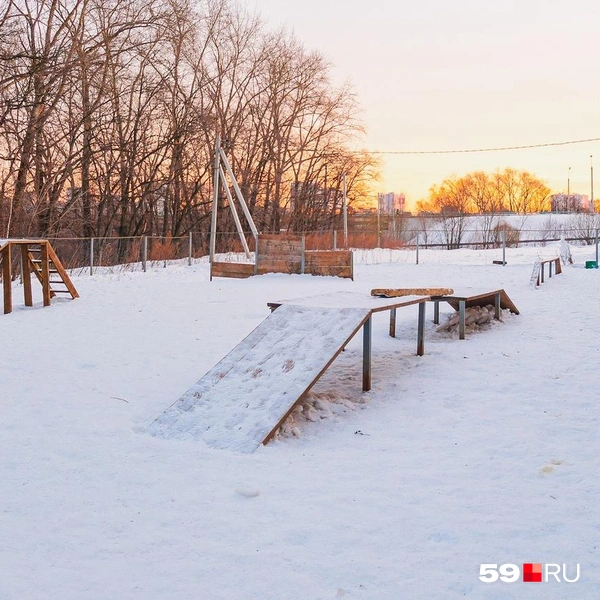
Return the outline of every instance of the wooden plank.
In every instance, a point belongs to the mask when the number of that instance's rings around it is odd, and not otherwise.
[[[22,276],[24,292],[24,300],[25,306],[33,306],[32,288],[31,281],[31,266],[28,248],[27,244],[20,244]]]
[[[387,311],[392,309],[410,306],[431,300],[431,296],[423,296],[405,297],[397,299],[391,299],[371,297],[367,294],[347,291],[339,291],[326,294],[322,294],[299,298],[292,298],[269,302],[267,304],[272,310],[284,304],[291,304],[299,306],[325,308],[366,308],[373,312]]]
[[[2,266],[3,288],[4,314],[8,314],[12,312],[12,282],[11,253],[11,246],[9,243],[2,246]]]
[[[258,267],[258,274],[276,273],[299,274],[301,273],[301,260],[290,255],[284,256],[276,258],[272,257],[267,257],[267,258],[259,256]]]
[[[247,263],[217,262],[213,262],[211,265],[211,277],[240,278],[246,278],[254,275],[254,265]]]
[[[264,235],[259,235],[258,242],[258,248],[259,266],[260,268],[261,259],[287,257],[300,259],[302,252],[302,236],[296,236]]]
[[[399,297],[414,295],[439,296],[449,296],[453,294],[454,290],[450,288],[404,288],[400,289],[382,288],[376,288],[371,290],[371,296],[388,298]]]
[[[41,272],[42,284],[43,306],[50,306],[51,302],[51,297],[49,267],[48,242],[41,241],[39,242],[41,249]]]
[[[55,268],[57,273],[66,287],[73,299],[78,298],[79,295],[66,270],[59,259],[56,253],[50,244],[48,244],[48,255],[50,260]]]
[[[490,305],[494,306],[496,301],[496,295],[499,294],[500,298],[500,305],[502,309],[508,309],[514,314],[519,314],[519,311],[507,294],[503,289],[471,296],[449,296],[435,297],[434,299],[442,300],[445,301],[458,311],[461,300],[465,302],[465,307],[480,306]]]
[[[337,251],[308,251],[305,253],[306,273],[319,276],[335,276],[353,279],[353,256],[352,251],[342,250]]]
[[[556,274],[561,274],[562,272],[562,267],[560,258],[556,258],[555,260],[556,268]]]
[[[369,309],[327,309],[292,306],[281,306],[270,315],[252,332],[150,425],[148,431],[151,435],[173,439],[202,439],[211,447],[250,453],[269,440],[298,403],[312,387],[370,316]]]

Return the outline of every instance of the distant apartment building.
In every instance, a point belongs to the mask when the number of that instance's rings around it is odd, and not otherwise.
[[[378,209],[381,215],[388,215],[392,216],[400,214],[405,211],[405,195],[401,193],[388,192],[390,193],[378,193]]]
[[[568,194],[560,193],[551,195],[550,199],[551,201],[551,212],[588,212],[591,208],[589,197],[587,195],[579,194]]]

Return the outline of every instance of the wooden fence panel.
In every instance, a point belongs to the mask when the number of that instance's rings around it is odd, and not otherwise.
[[[254,275],[254,265],[247,263],[219,262],[213,262],[211,265],[211,277],[247,278]]]
[[[260,235],[258,239],[258,274],[273,273],[282,273],[297,274],[301,273],[302,251],[302,236]]]
[[[305,253],[306,269],[306,273],[314,275],[325,276],[335,276],[349,278],[353,279],[353,256],[351,251],[345,251],[309,251]]]

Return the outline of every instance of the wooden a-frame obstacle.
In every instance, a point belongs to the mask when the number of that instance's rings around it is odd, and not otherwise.
[[[306,251],[303,235],[259,234],[226,155],[221,145],[220,137],[216,136],[213,181],[213,196],[210,243],[210,278],[219,277],[245,278],[266,273],[277,273],[326,275],[353,278],[353,256],[350,250],[317,251]],[[227,200],[246,259],[253,262],[223,262],[215,261],[219,195],[221,189],[224,189]],[[254,258],[252,255],[242,225],[239,213],[236,207],[236,200],[240,206],[254,239]],[[230,189],[229,180],[234,192]]]
[[[33,306],[33,299],[31,279],[33,273],[42,286],[43,306],[50,306],[51,298],[59,294],[69,294],[73,299],[80,297],[62,264],[48,240],[16,239],[0,240],[0,260],[2,264],[2,272],[4,307],[4,314],[12,313],[12,259],[13,250],[18,249],[20,253],[21,270],[23,285],[25,306]]]

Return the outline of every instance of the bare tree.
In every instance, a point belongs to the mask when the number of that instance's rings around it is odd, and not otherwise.
[[[201,6],[186,0],[7,0],[0,14],[0,218],[3,235],[48,235],[63,232],[84,237],[114,235],[124,238],[144,233],[179,236],[194,228],[207,228],[210,205],[212,151],[217,133],[223,139],[238,179],[262,230],[331,228],[339,221],[342,177],[345,173],[351,202],[366,191],[377,165],[369,154],[349,152],[361,131],[354,94],[347,85],[336,88],[331,84],[329,64],[320,54],[308,51],[287,32],[268,33],[260,19],[226,0],[210,0]],[[304,192],[291,203],[292,185]],[[120,243],[121,256],[127,254],[127,241]]]

